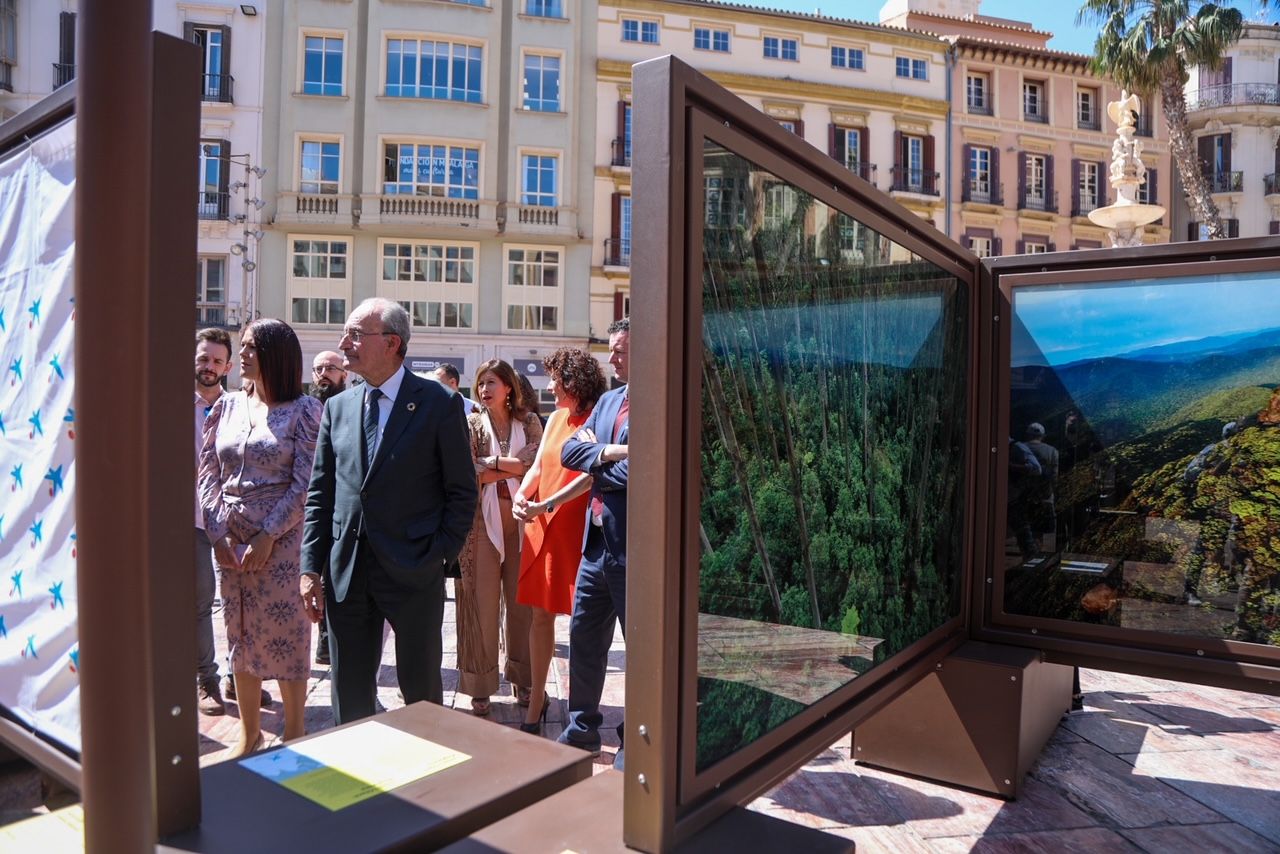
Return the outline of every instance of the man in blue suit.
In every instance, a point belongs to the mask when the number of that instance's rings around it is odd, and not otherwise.
[[[599,707],[615,622],[622,619],[625,633],[627,489],[628,476],[629,386],[624,385],[603,395],[583,428],[563,444],[562,464],[567,468],[590,473],[593,479],[570,629],[570,720],[558,741],[599,754],[601,741],[598,731],[603,719]],[[621,383],[629,382],[629,318],[623,318],[609,326],[610,363]]]

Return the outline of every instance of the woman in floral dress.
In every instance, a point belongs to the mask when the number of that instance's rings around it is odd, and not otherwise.
[[[201,504],[219,573],[225,623],[242,729],[239,741],[230,751],[231,758],[253,752],[262,746],[260,694],[263,679],[278,680],[285,713],[284,740],[303,736],[306,681],[309,675],[311,627],[298,594],[298,584],[303,513],[323,404],[302,393],[302,353],[295,332],[281,320],[266,319],[253,322],[242,332],[240,356],[244,390],[221,397],[205,421],[199,478]]]

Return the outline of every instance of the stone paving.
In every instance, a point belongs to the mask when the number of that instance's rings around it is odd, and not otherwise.
[[[1280,852],[1280,698],[1097,671],[1081,671],[1086,709],[1065,719],[1030,774],[1020,801],[1010,802],[856,764],[850,760],[848,737],[841,739],[792,776],[750,805],[752,809],[852,839],[860,852],[1137,852]],[[611,654],[604,701],[604,750],[594,766],[597,772],[609,769],[618,743],[612,727],[622,718],[625,653],[619,632]],[[557,622],[556,654],[548,687],[553,700],[545,735],[554,738],[564,725],[567,678],[567,617]],[[220,761],[238,726],[235,703],[228,702],[226,716],[200,718],[202,764]],[[39,787],[29,775],[0,777],[0,822],[31,814],[31,800]],[[308,696],[308,733],[331,727],[328,667],[314,666]],[[445,704],[469,714],[470,698],[455,691],[453,601],[450,596],[445,619]],[[403,705],[396,688],[393,643],[386,642],[378,697],[387,710]],[[508,691],[492,699],[493,724],[515,726],[524,716]],[[276,701],[262,716],[269,746],[278,743],[283,723],[277,686],[267,683]],[[221,616],[214,614],[221,649]]]

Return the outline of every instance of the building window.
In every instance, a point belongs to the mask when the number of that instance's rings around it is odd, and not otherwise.
[[[832,67],[854,70],[864,70],[864,54],[863,49],[832,45],[831,50],[831,63]]]
[[[1042,155],[1025,155],[1026,163],[1025,188],[1025,200],[1027,209],[1046,210],[1047,197],[1046,192],[1047,185],[1046,174],[1046,157]]]
[[[1045,100],[1045,86],[1043,82],[1035,81],[1024,81],[1022,88],[1023,112],[1025,120],[1041,123],[1047,123],[1048,118]]]
[[[927,61],[920,59],[900,56],[895,59],[896,77],[920,80],[927,80]]]
[[[555,332],[559,330],[558,322],[561,299],[561,250],[530,247],[508,247],[505,285],[506,329],[510,331],[534,331]]]
[[[560,110],[560,58],[556,56],[549,56],[537,54],[526,54],[524,61],[524,79],[523,102],[524,109],[534,111],[556,112]]]
[[[765,36],[763,40],[763,57],[791,61],[798,61],[798,40],[793,38],[786,38],[774,36]]]
[[[387,39],[386,64],[386,95],[394,97],[414,97],[482,103],[482,46],[431,40],[401,39]]]
[[[977,202],[989,202],[992,198],[992,150],[985,147],[972,146],[969,150],[969,161],[967,165],[968,177],[968,193],[970,200]]]
[[[833,157],[852,172],[867,180],[870,180],[869,170],[866,163],[863,148],[863,137],[864,129],[833,126],[833,139],[834,149],[832,153]]]
[[[614,194],[614,209],[613,236],[606,244],[605,266],[628,267],[630,263],[630,243],[632,219],[632,201],[630,195]]]
[[[479,148],[441,144],[387,143],[384,147],[384,194],[406,194],[465,199],[478,199]]]
[[[969,248],[977,257],[982,258],[991,257],[993,254],[993,239],[988,237],[981,237],[971,236],[969,239]]]
[[[300,144],[300,165],[299,192],[304,193],[329,194],[337,194],[339,190],[341,157],[340,150],[340,143],[335,141],[308,140],[304,139]]]
[[[477,253],[475,245],[434,242],[388,242],[382,244],[382,269],[380,295],[400,302],[409,313],[412,326],[430,328],[473,329]]]
[[[1100,123],[1099,100],[1098,90],[1094,88],[1079,88],[1077,92],[1077,121],[1079,129],[1097,130],[1101,127]]]
[[[988,115],[992,113],[990,98],[990,79],[988,74],[982,73],[971,73],[966,76],[966,100],[968,111],[972,113]]]
[[[564,18],[561,0],[527,0],[525,9],[527,15],[536,17],[559,18]]]
[[[212,325],[224,325],[226,321],[226,257],[200,256],[198,260],[198,273],[196,297],[197,325],[201,326]]]
[[[522,156],[522,173],[521,204],[550,207],[556,207],[558,198],[557,187],[558,156],[553,155],[533,155],[527,154]]]
[[[704,222],[707,227],[713,229],[726,228],[732,225],[745,226],[747,211],[737,190],[737,184],[735,178],[718,175],[704,175],[704,197],[705,201]]]
[[[1078,172],[1077,193],[1078,199],[1076,209],[1072,216],[1083,216],[1099,206],[1100,182],[1100,168],[1098,163],[1093,161],[1081,161],[1077,164]]]
[[[659,44],[659,27],[658,22],[623,18],[622,23],[622,41],[627,42],[635,42],[647,44]]]
[[[1041,238],[1024,240],[1023,245],[1023,252],[1026,254],[1044,254],[1048,252],[1048,241]]]
[[[730,34],[729,30],[714,29],[702,27],[694,27],[694,45],[695,49],[726,53],[730,52]]]
[[[12,79],[12,69],[17,60],[16,44],[17,40],[17,12],[16,8],[17,0],[0,0],[0,88],[13,92]]]
[[[307,35],[304,40],[304,54],[303,93],[311,95],[339,96],[343,95],[343,61],[344,41],[342,37],[319,36]]]
[[[902,189],[914,192],[921,192],[924,188],[924,139],[919,136],[903,134],[902,139],[902,163],[905,168],[905,174],[902,181]]]
[[[229,73],[229,58],[230,28],[223,26],[213,26],[187,22],[185,26],[185,38],[199,47],[202,53],[202,100],[208,102],[217,102],[228,103],[232,102],[231,77]]]
[[[199,153],[198,219],[219,220],[227,218],[229,197],[228,189],[229,145],[227,141],[207,139],[200,142]]]
[[[779,182],[770,182],[765,185],[763,220],[763,224],[766,229],[780,229],[789,226],[798,206],[798,199],[795,189],[787,184]]]
[[[348,261],[349,243],[346,239],[291,237],[291,264],[290,287],[291,317],[293,323],[340,324],[345,320],[350,284],[348,278]]]
[[[1148,168],[1146,171],[1144,182],[1138,186],[1136,193],[1136,198],[1139,203],[1146,204],[1158,204],[1157,188],[1158,182],[1158,173],[1156,169]]]

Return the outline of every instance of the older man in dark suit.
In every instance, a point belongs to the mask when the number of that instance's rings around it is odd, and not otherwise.
[[[562,465],[593,475],[581,563],[578,574],[570,630],[570,720],[558,741],[599,754],[601,742],[598,730],[603,720],[599,708],[615,621],[622,620],[625,628],[629,406],[628,385],[603,394],[582,430],[566,441],[562,449]],[[629,382],[629,319],[625,318],[609,326],[610,361],[621,383]]]
[[[443,567],[459,553],[473,518],[478,493],[460,397],[438,383],[409,373],[403,365],[409,339],[409,316],[397,302],[375,298],[361,303],[348,319],[339,345],[350,368],[365,381],[328,401],[321,423],[306,506],[300,587],[304,605],[313,622],[326,617],[329,632],[333,707],[337,724],[373,715],[385,619],[395,631],[398,680],[407,704],[422,700],[441,703],[442,622],[445,596]]]

